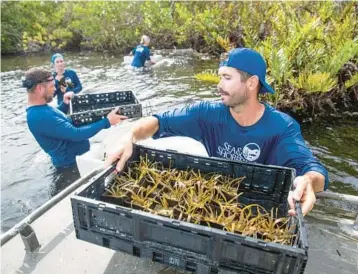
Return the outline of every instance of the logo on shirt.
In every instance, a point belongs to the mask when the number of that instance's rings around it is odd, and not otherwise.
[[[251,162],[255,161],[259,158],[261,151],[259,146],[255,143],[250,143],[246,144],[243,148],[240,147],[236,148],[225,142],[223,147],[219,146],[218,147],[218,151],[217,151],[220,156],[227,159],[240,161],[247,162]]]
[[[254,161],[258,159],[260,155],[260,147],[255,143],[250,143],[245,145],[242,151],[243,153],[244,158],[248,160],[249,161]]]
[[[70,77],[66,77],[65,80],[66,84],[72,84],[72,79]]]

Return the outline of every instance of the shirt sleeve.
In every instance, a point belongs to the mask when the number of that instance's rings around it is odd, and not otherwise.
[[[82,90],[82,86],[80,81],[76,73],[76,72],[73,71],[72,80],[72,82],[74,86],[73,88],[68,87],[66,90],[66,92],[69,91],[73,91],[74,93],[78,93]]]
[[[68,120],[64,118],[53,116],[46,117],[42,117],[41,123],[34,123],[36,128],[37,132],[49,137],[61,140],[72,141],[81,141],[89,139],[103,129],[109,128],[110,126],[109,120],[106,118],[91,124],[80,127],[76,127]]]
[[[59,82],[58,80],[55,80],[55,92],[53,97],[59,96],[58,95],[61,91],[60,87]]]
[[[298,176],[304,175],[306,173],[310,171],[315,171],[321,173],[325,178],[325,184],[324,189],[326,190],[329,184],[328,173],[321,163],[315,158],[310,150],[306,145],[300,130],[299,124],[295,121],[290,121],[284,134],[280,136],[276,145],[272,152],[271,157],[275,158],[274,159],[274,163],[281,166],[290,167],[295,169]]]
[[[198,141],[202,140],[203,134],[203,123],[201,117],[203,117],[205,111],[203,107],[203,102],[198,104],[189,106],[179,109],[175,109],[171,111],[167,111],[161,114],[152,115],[157,118],[159,122],[159,129],[153,137],[155,139],[171,136],[183,136],[190,137]]]
[[[63,102],[61,102],[59,106],[58,105],[57,109],[66,114],[67,114],[69,107],[69,105]]]
[[[150,51],[148,47],[147,50],[146,49],[145,54],[146,60],[150,61]]]

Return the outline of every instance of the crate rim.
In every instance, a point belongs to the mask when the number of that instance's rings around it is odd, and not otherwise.
[[[184,154],[187,156],[193,157],[204,160],[206,159],[209,160],[218,160],[223,162],[241,164],[257,167],[266,168],[272,168],[276,169],[283,170],[291,171],[294,179],[296,176],[296,171],[294,168],[286,167],[275,165],[268,165],[256,163],[245,162],[236,160],[232,160],[218,157],[202,156],[189,153],[182,153],[178,151],[170,149],[163,150],[145,146],[143,145],[133,144],[133,150],[137,147],[140,149],[148,149],[153,150],[159,153],[162,152],[162,153],[171,154]]]
[[[88,93],[82,94],[84,93],[79,94],[75,94],[75,97],[82,97],[88,95],[93,95],[110,93],[121,92],[131,92],[133,96],[136,103],[127,105],[123,105],[123,107],[134,106],[138,106],[139,104],[142,109],[141,102],[138,98],[135,91],[130,90],[114,90],[116,91],[104,92],[100,93],[96,92],[92,93]],[[83,111],[74,113],[70,113],[66,116],[72,117],[74,115],[86,113],[90,110],[85,110],[87,111]],[[95,110],[104,110],[115,109],[113,108],[102,108],[98,109]]]
[[[117,107],[121,108],[134,107],[140,105],[138,104],[127,104],[129,105],[125,105],[119,106],[121,105],[114,107],[104,108],[100,108],[93,110],[88,110],[74,113],[70,114],[67,115],[71,117],[72,117],[76,115],[86,114],[86,113],[98,111],[107,111],[115,109]]]

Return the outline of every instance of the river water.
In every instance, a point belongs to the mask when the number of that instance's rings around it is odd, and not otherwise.
[[[46,201],[56,192],[56,174],[49,157],[43,152],[27,128],[26,115],[27,93],[21,86],[21,79],[28,68],[36,66],[52,69],[50,63],[50,56],[19,57],[3,57],[1,64],[1,232],[3,233]],[[216,87],[196,80],[193,75],[206,69],[217,69],[217,61],[210,60],[206,61],[183,56],[169,57],[163,66],[144,73],[130,71],[122,64],[123,56],[109,54],[105,55],[95,54],[66,54],[65,60],[67,67],[75,69],[83,85],[85,93],[121,90],[133,90],[144,106],[144,114],[173,108],[190,101],[216,98]],[[336,192],[358,195],[358,131],[356,124],[351,121],[340,121],[332,123],[323,122],[302,126],[303,135],[314,153],[328,167],[331,183],[329,189]]]

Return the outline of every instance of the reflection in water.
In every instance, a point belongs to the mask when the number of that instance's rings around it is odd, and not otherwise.
[[[325,122],[318,125],[314,125],[303,127],[303,134],[305,138],[309,143],[313,152],[322,162],[328,168],[331,183],[330,184],[329,189],[335,192],[343,193],[347,194],[358,195],[358,139],[356,138],[358,131],[355,121],[347,121],[337,121],[329,123]]]
[[[1,104],[2,108],[1,127],[1,187],[2,195],[1,204],[2,232],[8,229],[50,198],[55,193],[66,186],[70,180],[55,185],[62,178],[52,166],[49,158],[41,149],[29,131],[26,124],[26,91],[19,85],[24,73],[29,67],[40,66],[51,70],[49,56],[36,56],[34,57],[3,57],[1,65]],[[65,59],[67,67],[72,68],[76,71],[83,85],[83,93],[116,91],[121,90],[133,90],[143,105],[144,113],[159,112],[202,99],[215,99],[216,86],[201,83],[194,78],[194,74],[204,70],[217,68],[217,61],[197,61],[193,58],[183,57],[170,57],[170,61],[165,62],[165,66],[154,69],[149,72],[135,72],[122,65],[123,57],[118,57],[92,54],[87,56],[82,55],[66,54]],[[358,195],[358,144],[354,137],[358,132],[357,128],[352,124],[347,122],[338,124],[307,127],[303,128],[304,136],[315,153],[328,168],[333,182],[330,186],[331,190]],[[99,135],[91,139],[91,143],[98,142],[98,137],[106,137],[107,131],[102,131]]]

